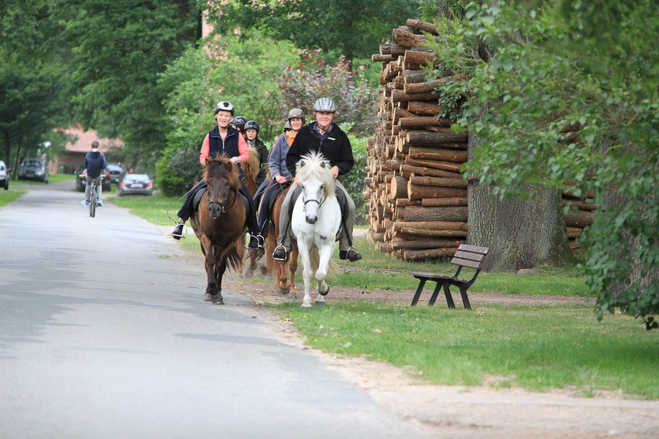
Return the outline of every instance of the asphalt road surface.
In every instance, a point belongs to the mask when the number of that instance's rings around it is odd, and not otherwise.
[[[223,307],[202,301],[206,280],[201,257],[190,257],[158,228],[109,203],[98,209],[97,218],[89,218],[88,209],[80,205],[82,195],[73,191],[73,182],[25,187],[31,192],[0,210],[0,438],[407,438],[424,436],[421,427],[385,412],[364,392],[333,371],[310,352],[278,340],[268,333],[267,324],[249,314],[249,299],[225,289]]]

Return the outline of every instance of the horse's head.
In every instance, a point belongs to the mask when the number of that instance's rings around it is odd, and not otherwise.
[[[247,162],[242,162],[240,164],[243,174],[246,179],[251,179],[255,180],[259,172],[260,166],[260,161],[258,155],[258,151],[255,149],[250,147],[248,150],[249,158]]]
[[[206,159],[205,175],[205,179],[207,183],[207,195],[209,206],[209,215],[214,219],[219,218],[222,213],[226,211],[226,204],[232,191],[234,192],[233,203],[241,186],[237,168],[229,159],[225,154],[213,158]]]
[[[303,157],[296,165],[296,173],[299,177],[303,191],[303,197],[305,217],[307,223],[314,225],[318,218],[318,210],[327,198],[335,195],[335,186],[334,179],[331,173],[329,161],[325,159],[321,153],[316,152],[312,152]]]

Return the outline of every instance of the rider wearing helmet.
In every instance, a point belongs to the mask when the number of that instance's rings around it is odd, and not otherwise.
[[[291,129],[280,136],[275,142],[272,148],[269,159],[269,169],[273,182],[264,193],[261,202],[261,210],[259,208],[258,223],[261,230],[267,230],[264,225],[268,219],[269,213],[263,206],[267,207],[269,199],[273,192],[279,190],[279,185],[285,185],[286,188],[291,179],[291,174],[286,165],[286,157],[291,146],[297,134],[304,124],[305,120],[304,112],[300,109],[294,108],[289,111],[287,124],[290,124]]]
[[[295,180],[296,185],[300,184],[296,172],[296,163],[305,155],[313,151],[321,152],[330,163],[332,175],[335,177],[336,189],[343,192],[347,201],[348,214],[344,221],[344,230],[339,239],[340,259],[346,259],[352,262],[359,261],[362,257],[352,245],[353,239],[352,235],[355,218],[355,205],[349,194],[338,179],[339,176],[349,173],[353,166],[354,162],[351,145],[348,137],[333,121],[336,110],[334,102],[328,98],[320,98],[314,105],[315,122],[301,128],[294,140],[286,157],[286,166]],[[290,247],[289,226],[290,222],[289,207],[294,190],[289,190],[281,211],[278,245],[273,254],[275,260],[287,261]]]
[[[247,123],[247,119],[245,117],[241,116],[237,116],[231,121],[231,125],[235,128],[239,130],[243,136],[244,138],[245,134],[245,124]]]
[[[226,154],[232,163],[237,164],[248,160],[249,156],[246,143],[241,133],[230,125],[234,112],[234,106],[225,100],[217,104],[214,111],[214,117],[217,122],[217,126],[207,134],[202,144],[199,161],[204,167],[207,158],[212,158],[221,154]],[[180,219],[172,234],[175,239],[182,238],[183,226],[192,213],[189,210],[194,196],[199,189],[206,186],[206,182],[202,179],[188,194],[185,202],[177,214]],[[258,228],[254,207],[252,204],[251,215],[247,215],[247,224],[251,237],[248,248],[257,248],[262,246],[263,239]],[[244,183],[241,178],[242,190],[245,194],[250,194]],[[247,197],[251,203],[251,197]]]
[[[254,121],[248,121],[244,126],[247,145],[257,151],[260,164],[259,172],[256,178],[256,184],[259,186],[265,181],[268,168],[268,151],[266,145],[258,138],[259,130],[259,124]]]

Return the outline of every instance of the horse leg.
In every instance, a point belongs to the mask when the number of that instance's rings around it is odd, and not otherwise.
[[[216,282],[216,261],[219,250],[216,246],[211,246],[209,239],[205,260],[208,282],[204,300],[216,303],[219,295],[220,304],[222,301],[222,297],[220,293],[221,289]]]
[[[315,302],[320,305],[324,305],[325,301],[324,297],[329,291],[329,287],[325,281],[327,274],[331,257],[333,253],[334,247],[333,242],[332,245],[325,245],[318,249],[319,259],[319,266],[315,276],[318,283],[318,295]]]
[[[302,306],[303,309],[312,309],[310,290],[311,286],[311,280],[313,276],[313,272],[309,255],[309,249],[307,245],[304,241],[300,240],[298,243],[299,248],[303,266],[304,292],[304,296]]]
[[[221,294],[221,288],[223,276],[226,270],[227,266],[227,260],[226,255],[222,255],[221,260],[216,267],[216,274],[218,289],[217,296],[213,302],[214,304],[223,305],[223,298]]]
[[[297,270],[298,266],[298,259],[299,251],[297,247],[293,247],[289,261],[289,267],[288,267],[290,274],[290,289],[292,293],[293,297],[295,297],[295,274]]]
[[[253,249],[249,249],[247,253],[247,259],[250,263],[246,266],[248,267],[244,273],[244,278],[248,279],[253,277],[255,269],[256,269],[256,264],[257,250]]]

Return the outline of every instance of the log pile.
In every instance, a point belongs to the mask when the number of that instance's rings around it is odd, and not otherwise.
[[[378,249],[406,260],[422,260],[452,256],[460,244],[467,243],[467,183],[461,174],[462,165],[468,160],[468,134],[451,131],[452,120],[436,116],[442,111],[439,101],[443,85],[467,79],[450,71],[436,72],[438,78],[429,82],[427,66],[439,66],[439,60],[424,44],[427,39],[437,34],[435,24],[409,19],[406,24],[393,30],[391,43],[380,46],[379,54],[372,55],[372,61],[382,63],[380,98],[375,136],[369,139],[364,197],[368,211],[369,232]],[[567,191],[563,196],[563,204],[575,206],[577,210],[568,212],[565,219],[570,247],[575,250],[581,247],[577,240],[585,227],[593,223],[594,213],[601,205],[590,202],[594,195],[587,193],[577,197]],[[565,131],[579,131],[581,126],[572,126]]]
[[[459,245],[467,241],[467,183],[461,174],[462,164],[467,161],[467,133],[455,133],[450,127],[453,121],[437,116],[441,111],[439,101],[442,85],[465,79],[450,72],[442,72],[439,79],[428,82],[424,66],[437,65],[438,61],[430,49],[423,47],[427,36],[421,32],[437,33],[434,25],[416,20],[408,20],[407,25],[393,30],[392,43],[380,46],[380,53],[371,57],[373,61],[382,63],[380,101],[375,137],[369,139],[367,175],[364,196],[367,203],[371,237],[379,249],[407,260],[419,260],[452,256]]]

